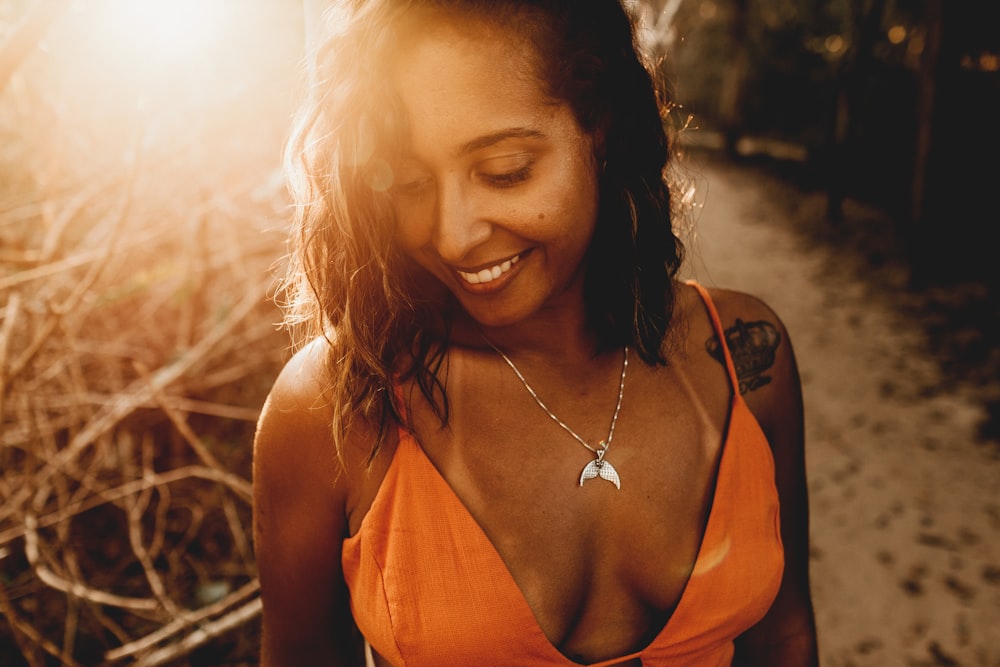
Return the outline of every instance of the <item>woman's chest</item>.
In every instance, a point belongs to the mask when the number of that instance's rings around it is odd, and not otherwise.
[[[696,636],[713,646],[733,638],[764,612],[780,579],[780,542],[777,537],[776,506],[766,443],[757,429],[746,439],[751,418],[744,406],[735,412],[739,437],[728,436],[724,450],[708,462],[705,475],[684,461],[624,455],[619,462],[623,478],[621,491],[599,478],[580,485],[557,476],[558,468],[540,458],[527,474],[518,474],[518,466],[476,460],[475,448],[432,438],[426,449],[405,432],[362,530],[344,546],[344,566],[360,628],[379,645],[419,654],[432,647],[421,640],[463,626],[470,642],[435,646],[431,664],[442,664],[442,649],[450,659],[460,655],[495,655],[512,641],[541,664],[564,664],[567,656],[584,663],[617,656],[664,656]],[[690,481],[705,477],[700,493]]]
[[[622,409],[611,445],[602,459],[617,472],[621,488],[601,476],[590,478],[582,474],[597,458],[595,441],[582,434],[577,438],[535,406],[469,401],[455,405],[449,428],[421,428],[416,434],[424,453],[499,556],[546,637],[563,652],[583,655],[622,654],[651,640],[681,599],[698,555],[712,503],[723,428],[689,405],[687,411],[657,409],[637,397],[630,406]],[[675,407],[685,399],[675,396]]]

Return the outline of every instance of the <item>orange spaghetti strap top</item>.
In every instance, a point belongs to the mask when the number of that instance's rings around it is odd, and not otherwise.
[[[376,496],[357,533],[344,541],[341,557],[355,622],[375,652],[397,667],[481,667],[515,665],[526,667],[575,667],[545,636],[499,553],[410,432],[401,428],[398,446]],[[696,561],[682,596],[668,622],[645,648],[588,667],[609,667],[638,659],[644,666],[723,667],[731,664],[735,638],[763,617],[777,593],[783,570],[773,459],[766,439],[738,391],[734,364],[726,350],[726,366],[734,389],[729,422],[721,449],[713,501]],[[695,283],[721,342],[725,334],[708,292]]]

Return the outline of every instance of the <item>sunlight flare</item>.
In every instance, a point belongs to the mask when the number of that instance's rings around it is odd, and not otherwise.
[[[114,0],[107,4],[102,20],[102,31],[108,41],[107,47],[113,50],[124,63],[134,63],[139,66],[164,65],[186,61],[211,48],[212,44],[224,36],[224,3],[210,0]]]

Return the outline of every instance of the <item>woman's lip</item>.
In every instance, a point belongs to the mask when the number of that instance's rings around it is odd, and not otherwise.
[[[488,263],[484,263],[477,266],[468,268],[464,267],[453,266],[452,268],[461,273],[471,274],[475,274],[483,270],[502,265],[505,262],[510,262],[515,263],[524,257],[527,251],[523,251]]]
[[[481,268],[475,271],[454,270],[457,276],[458,283],[466,290],[477,294],[481,294],[495,291],[505,286],[518,271],[520,263],[530,251],[525,251]]]

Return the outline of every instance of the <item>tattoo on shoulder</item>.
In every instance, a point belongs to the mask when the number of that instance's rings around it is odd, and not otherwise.
[[[731,353],[736,371],[740,393],[745,394],[771,383],[771,377],[765,374],[774,364],[776,351],[782,337],[773,324],[763,320],[744,322],[737,317],[735,325],[724,331],[726,345]],[[706,341],[706,349],[710,356],[725,366],[724,349],[717,336],[714,335]]]

